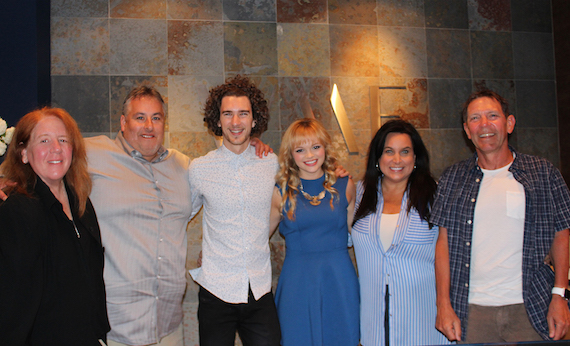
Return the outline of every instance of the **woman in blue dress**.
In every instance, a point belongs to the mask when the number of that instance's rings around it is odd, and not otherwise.
[[[331,139],[322,125],[313,119],[302,119],[296,121],[288,128],[283,137],[279,155],[280,169],[273,195],[271,215],[271,229],[278,227],[286,242],[286,255],[276,292],[276,304],[282,332],[282,346],[322,345],[327,346],[356,346],[359,342],[359,293],[357,276],[347,249],[348,232],[354,209],[355,185],[348,177],[336,178],[334,171],[336,160],[331,153]]]
[[[359,272],[361,297],[361,342],[362,346],[392,345],[396,346],[449,344],[448,339],[435,328],[436,310],[436,295],[434,266],[435,246],[438,234],[438,228],[429,224],[428,219],[437,184],[430,174],[428,153],[419,134],[411,124],[400,119],[385,123],[376,134],[370,145],[365,179],[357,185],[357,200],[352,235]]]

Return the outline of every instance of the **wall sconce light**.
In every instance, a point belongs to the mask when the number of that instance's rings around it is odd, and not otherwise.
[[[354,155],[358,154],[358,147],[355,140],[353,132],[348,119],[346,111],[341,98],[336,84],[334,84],[330,100],[333,110],[338,122],[350,155]]]

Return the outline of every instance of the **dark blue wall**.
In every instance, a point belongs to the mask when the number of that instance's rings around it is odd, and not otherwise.
[[[48,105],[51,101],[50,64],[50,0],[15,0],[17,1],[5,1],[0,12],[0,103],[2,107],[0,111],[0,117],[6,120],[9,126],[14,125],[23,115],[39,106]]]

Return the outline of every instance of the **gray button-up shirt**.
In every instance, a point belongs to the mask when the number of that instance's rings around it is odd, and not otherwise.
[[[89,169],[93,182],[93,189],[90,196],[98,217],[105,254],[104,278],[106,287],[108,312],[111,328],[108,338],[118,342],[133,345],[151,344],[174,331],[182,321],[182,299],[186,287],[185,264],[187,249],[186,227],[191,214],[190,189],[187,179],[188,157],[175,150],[161,148],[159,155],[153,162],[148,162],[128,144],[120,132],[114,141],[105,136],[100,136],[86,139]]]

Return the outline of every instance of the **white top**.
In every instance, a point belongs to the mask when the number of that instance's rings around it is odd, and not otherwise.
[[[523,303],[522,288],[522,259],[525,213],[525,194],[523,186],[513,178],[512,173],[508,171],[509,165],[496,170],[489,170],[481,169],[484,174],[476,203],[474,217],[470,272],[469,303],[486,306],[499,306]]]
[[[379,234],[380,240],[385,251],[387,251],[391,245],[393,240],[397,225],[398,217],[399,219],[399,214],[388,214],[382,213],[382,216],[380,220],[380,230]]]
[[[275,177],[278,168],[277,157],[273,154],[260,158],[255,155],[255,148],[250,146],[240,155],[235,154],[222,145],[220,148],[192,161],[189,168],[189,178],[192,194],[193,211],[204,205],[203,218],[202,267],[189,270],[194,280],[204,288],[222,300],[229,303],[247,303],[249,284],[256,300],[271,290],[271,270],[269,242],[269,217]]]

